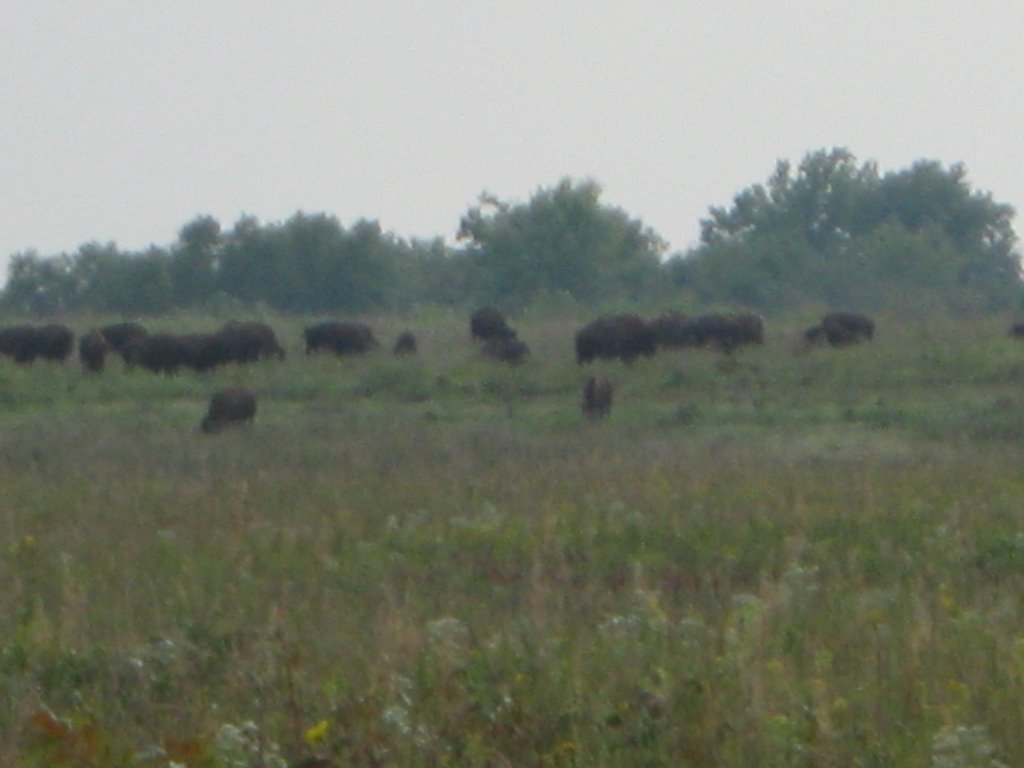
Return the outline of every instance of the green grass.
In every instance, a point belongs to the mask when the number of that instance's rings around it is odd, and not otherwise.
[[[880,324],[877,342],[850,350],[801,350],[798,326],[772,326],[768,345],[727,358],[695,351],[579,370],[572,362],[572,319],[526,318],[519,325],[535,354],[520,368],[481,361],[468,342],[461,316],[374,318],[384,347],[405,326],[420,334],[420,357],[400,361],[383,352],[359,360],[305,359],[298,344],[301,321],[283,322],[289,360],[169,378],[117,369],[89,378],[72,366],[0,367],[0,762],[11,765],[271,766],[314,753],[342,765],[930,766],[1024,765],[1024,605],[1023,347],[1008,341],[997,324]],[[224,383],[245,383],[261,395],[256,424],[208,438],[196,430],[211,390]],[[590,424],[579,414],[578,389],[591,370],[602,370],[617,386],[611,418]]]

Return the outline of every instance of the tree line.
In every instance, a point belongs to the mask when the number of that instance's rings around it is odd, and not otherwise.
[[[1014,310],[1024,307],[1024,289],[1011,207],[971,188],[964,166],[925,161],[882,175],[874,163],[861,163],[845,148],[809,153],[796,168],[781,160],[769,179],[737,193],[730,207],[714,207],[702,222],[699,245],[666,258],[666,244],[657,233],[621,209],[601,204],[601,189],[594,181],[565,180],[536,192],[526,203],[513,204],[485,194],[462,217],[456,242],[402,240],[366,219],[345,228],[334,215],[300,212],[283,222],[265,224],[247,215],[227,229],[209,215],[185,223],[173,244],[137,252],[120,251],[115,244],[86,243],[73,253],[45,256],[30,252],[13,255],[0,305],[5,313],[43,316],[78,312],[138,316],[188,309],[207,310],[227,301],[261,306],[287,314],[359,314],[429,304],[468,306],[489,304],[513,311],[538,302],[577,302],[584,305],[639,304],[684,308],[733,307],[768,313],[821,308],[906,311],[908,307],[961,314]]]

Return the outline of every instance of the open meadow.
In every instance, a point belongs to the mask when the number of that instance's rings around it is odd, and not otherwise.
[[[533,354],[521,367],[484,360],[470,341],[465,313],[425,312],[407,317],[369,318],[383,349],[358,359],[303,355],[300,319],[270,320],[288,349],[288,359],[167,377],[110,363],[101,375],[87,376],[76,365],[0,361],[0,764],[14,766],[283,767],[317,755],[338,766],[829,766],[969,768],[1024,765],[1024,346],[1006,337],[1007,319],[963,322],[879,319],[875,341],[844,350],[801,346],[803,320],[768,322],[766,345],[736,352],[674,351],[636,362],[575,366],[571,336],[584,318],[528,316],[514,321]],[[212,390],[242,383],[260,396],[256,423],[205,436],[197,429]],[[579,411],[580,386],[591,371],[604,372],[616,387],[610,418],[588,422]],[[418,356],[394,358],[389,344],[406,327],[419,336]],[[167,318],[150,326],[214,328],[216,318]]]

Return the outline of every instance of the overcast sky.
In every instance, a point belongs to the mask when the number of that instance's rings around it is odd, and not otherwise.
[[[4,32],[0,60],[0,259],[30,248],[48,256],[96,239],[128,250],[173,243],[182,224],[200,214],[211,214],[227,229],[244,213],[272,223],[300,211],[334,213],[346,227],[359,218],[375,219],[401,237],[453,238],[460,218],[484,190],[516,203],[568,176],[598,181],[604,201],[640,219],[681,251],[694,242],[709,205],[728,205],[739,190],[766,179],[780,157],[797,162],[808,152],[840,145],[887,170],[902,169],[921,157],[966,165],[972,185],[1017,208],[1024,208],[1024,3],[1019,0],[807,0],[469,1],[239,0],[2,0]]]

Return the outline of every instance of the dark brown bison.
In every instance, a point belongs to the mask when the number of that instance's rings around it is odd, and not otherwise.
[[[694,346],[693,333],[688,316],[675,311],[670,311],[664,313],[650,322],[649,326],[654,335],[655,343],[658,348],[666,348]]]
[[[74,334],[68,327],[57,324],[50,324],[43,326],[19,325],[0,329],[0,354],[8,356],[20,363],[29,363],[39,358],[52,361],[63,362],[69,357],[74,346]]]
[[[473,340],[486,342],[493,339],[513,339],[517,338],[517,332],[509,326],[506,317],[498,310],[489,307],[475,310],[472,314],[470,320],[471,336]]]
[[[217,432],[230,425],[250,421],[255,417],[256,409],[256,396],[251,390],[240,387],[228,387],[217,390],[212,397],[207,412],[200,425],[201,429],[204,433],[212,433]]]
[[[620,359],[627,363],[632,363],[638,356],[652,356],[656,350],[655,334],[653,329],[637,315],[601,316],[578,331],[575,338],[577,364],[589,363],[595,359]]]
[[[126,349],[131,346],[139,343],[150,335],[147,329],[139,323],[133,322],[121,322],[102,326],[99,330],[115,352],[119,353],[127,362]]]
[[[131,366],[138,366],[153,372],[171,375],[184,367],[197,367],[197,359],[207,336],[200,334],[188,334],[182,335],[167,333],[156,333],[141,339],[136,339],[127,345],[124,352],[126,362]]]
[[[232,363],[245,364],[269,358],[284,359],[285,352],[278,342],[274,332],[266,323],[230,321],[217,332],[209,334],[194,334],[186,338],[193,348],[193,357],[190,363],[193,368],[202,372],[211,370],[219,366]]]
[[[851,312],[836,312],[825,315],[822,319],[820,325],[820,335],[831,347],[844,347],[873,339],[874,333],[874,321],[863,314]]]
[[[0,329],[0,354],[11,358],[18,363],[27,363],[35,359],[37,355],[37,343],[36,330],[33,326],[23,325],[16,325]]]
[[[1015,339],[1024,339],[1024,322],[1015,322],[1010,327],[1008,333],[1009,337]]]
[[[246,363],[268,358],[285,359],[286,354],[279,342],[273,329],[265,323],[249,321],[230,321],[224,325],[218,333],[230,362]]]
[[[746,345],[764,344],[764,325],[761,316],[749,313],[713,313],[690,317],[674,312],[667,312],[650,323],[655,334],[656,342],[660,348],[683,347],[716,349],[727,353]]]
[[[418,349],[417,337],[411,331],[404,331],[397,337],[393,347],[393,353],[397,355],[402,355],[415,354]]]
[[[488,359],[511,364],[521,364],[529,356],[530,352],[528,345],[524,342],[515,338],[492,338],[485,343],[481,349],[481,354]]]
[[[688,338],[690,346],[714,349],[729,353],[742,346],[764,344],[764,327],[762,318],[756,314],[746,313],[712,313],[694,317],[688,321]]]
[[[379,346],[369,326],[356,322],[341,322],[327,321],[306,328],[304,332],[306,355],[320,351],[327,351],[339,356],[354,354],[361,354],[374,350]]]
[[[816,325],[806,329],[802,334],[804,342],[809,345],[817,345],[825,341],[825,336],[824,331],[820,325]]]
[[[607,417],[611,411],[613,392],[613,386],[610,380],[600,375],[593,375],[588,378],[583,387],[582,394],[581,408],[584,416],[593,419]]]
[[[104,368],[106,357],[112,348],[100,330],[94,328],[80,338],[78,345],[78,355],[84,371],[91,373],[100,373]]]

